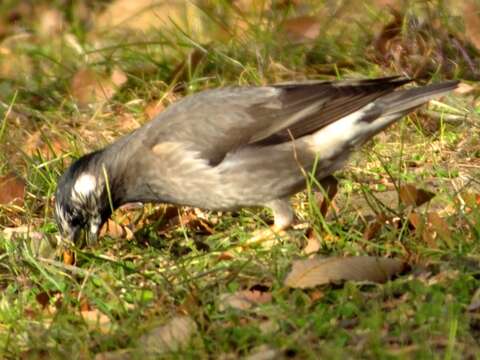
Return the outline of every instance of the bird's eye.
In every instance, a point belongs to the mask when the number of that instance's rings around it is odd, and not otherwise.
[[[82,216],[78,215],[74,215],[72,219],[71,220],[71,224],[73,227],[77,227],[80,226],[80,227],[84,225],[84,221]]]

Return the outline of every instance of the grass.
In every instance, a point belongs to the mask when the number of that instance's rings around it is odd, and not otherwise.
[[[278,28],[280,20],[297,14],[290,6],[251,15],[224,2],[201,11],[211,35],[225,28],[234,34],[231,38],[212,35],[207,47],[198,33],[185,33],[179,23],[168,31],[160,28],[142,36],[111,32],[95,34],[72,8],[64,8],[61,2],[52,6],[66,16],[63,31],[44,37],[36,20],[24,15],[23,24],[32,38],[5,47],[5,59],[22,71],[2,71],[0,114],[3,120],[0,132],[0,176],[14,170],[27,181],[27,193],[24,206],[0,206],[0,227],[29,226],[33,235],[10,237],[0,232],[0,357],[5,358],[93,358],[102,352],[119,357],[118,349],[128,349],[130,358],[142,357],[141,335],[176,316],[187,315],[194,320],[197,329],[183,348],[160,355],[167,358],[237,358],[271,349],[284,358],[480,358],[480,312],[468,308],[480,284],[480,210],[477,203],[480,148],[477,122],[480,108],[471,95],[454,95],[442,100],[443,106],[434,106],[408,117],[364,147],[341,173],[336,207],[325,220],[319,215],[312,193],[301,193],[293,199],[299,221],[311,227],[319,240],[321,256],[374,255],[407,259],[413,270],[384,285],[350,282],[308,290],[286,289],[282,283],[294,259],[306,257],[302,251],[307,241],[304,229],[291,230],[289,236],[269,246],[247,242],[253,232],[272,220],[266,210],[248,208],[233,214],[201,213],[211,231],[201,224],[170,225],[173,217],[162,207],[147,205],[144,210],[117,211],[115,220],[138,218],[134,240],[105,236],[93,248],[77,249],[75,265],[64,264],[46,240],[58,233],[53,220],[52,198],[58,177],[73,158],[107,143],[149,119],[144,108],[160,104],[164,106],[185,95],[220,85],[259,84],[302,78],[324,79],[378,76],[412,70],[393,61],[381,64],[368,55],[375,37],[390,20],[388,13],[366,1],[358,8],[311,1],[310,12],[322,11],[326,20],[319,38],[296,46],[289,45]],[[95,106],[80,106],[70,79],[84,68],[97,72],[99,81],[119,68],[128,79],[105,103]],[[449,232],[429,223],[426,233],[415,230],[406,220],[412,209],[398,203],[397,187],[409,182],[437,193],[431,202],[416,210],[426,222],[430,211],[441,216]],[[224,294],[255,287],[272,294],[272,300],[243,310],[224,306]],[[463,58],[451,56],[456,69],[426,67],[425,77],[470,77]],[[456,35],[461,31],[457,22],[444,7],[437,20]],[[378,213],[391,217],[370,239],[363,234]],[[430,32],[432,50],[444,34]],[[204,54],[198,64],[186,55],[194,51]],[[0,6],[5,13],[16,7],[12,0]],[[467,118],[455,123],[452,114],[466,114]],[[185,71],[174,72],[183,60]],[[413,5],[407,13],[422,13]],[[174,93],[178,80],[184,86]]]

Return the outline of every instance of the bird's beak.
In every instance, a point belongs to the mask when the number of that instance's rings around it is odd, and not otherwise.
[[[56,245],[57,249],[60,253],[65,250],[74,246],[80,242],[82,238],[82,229],[79,227],[75,228],[70,232],[61,234],[57,237]]]
[[[78,245],[80,245],[82,242],[84,238],[84,231],[81,227],[77,227],[68,235],[67,239],[69,244]]]
[[[93,232],[89,231],[90,232],[86,233],[86,240],[87,246],[91,246],[95,244],[96,244],[98,238],[98,234],[97,232]]]

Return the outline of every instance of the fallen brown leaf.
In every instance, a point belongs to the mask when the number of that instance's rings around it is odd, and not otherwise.
[[[231,253],[227,252],[223,252],[221,253],[220,253],[217,259],[219,261],[228,261],[233,259],[234,257]]]
[[[322,299],[325,295],[326,294],[322,291],[318,290],[313,290],[313,291],[309,293],[310,300],[313,302],[316,302]]]
[[[134,359],[133,355],[132,350],[128,349],[122,349],[113,351],[105,352],[104,352],[96,354],[94,360],[131,360],[133,357]]]
[[[292,269],[285,279],[284,284],[289,287],[296,288],[308,288],[330,283],[349,280],[356,281],[368,281],[372,282],[383,283],[387,281],[395,275],[400,273],[406,269],[406,263],[397,259],[382,258],[366,256],[360,256],[358,257],[343,257],[324,258],[318,257],[306,260],[298,260],[293,263]]]
[[[244,358],[244,360],[272,360],[280,358],[280,351],[270,347],[271,346],[265,345],[261,345],[252,349],[249,355]]]
[[[386,25],[385,25],[380,33],[376,38],[373,44],[375,48],[377,57],[382,58],[388,53],[387,49],[391,41],[401,33],[402,26],[403,22],[403,15],[398,11],[394,9],[390,9],[394,19]]]
[[[463,0],[463,6],[464,4],[463,10],[465,26],[465,35],[470,42],[480,51],[480,5],[478,1],[472,0]]]
[[[37,28],[37,32],[42,36],[47,37],[53,36],[60,33],[64,27],[65,24],[63,16],[60,11],[53,8],[40,8],[36,9],[38,22]]]
[[[91,309],[86,311],[81,311],[81,315],[83,319],[89,328],[97,330],[105,334],[110,332],[112,328],[112,324],[110,319],[108,316],[96,309]]]
[[[283,29],[288,39],[295,44],[299,44],[311,41],[317,38],[320,33],[321,25],[320,21],[316,17],[308,16],[302,16],[286,20],[283,24]]]
[[[431,200],[435,195],[434,193],[429,191],[417,188],[414,184],[405,184],[400,186],[399,192],[399,196],[400,200],[404,205],[417,207]]]
[[[134,238],[134,234],[133,232],[128,226],[116,223],[116,222],[111,219],[109,219],[104,225],[100,231],[100,236],[109,236],[113,238],[116,238],[130,240]]]
[[[470,93],[473,92],[476,88],[473,86],[464,82],[460,82],[457,87],[453,92],[460,95],[465,95]]]
[[[0,61],[0,77],[7,79],[18,80],[24,76],[30,76],[36,70],[31,57],[25,54],[14,51],[12,51],[5,46],[4,47],[5,41],[4,39],[0,48],[0,54],[2,61]],[[12,40],[23,43],[24,39],[19,39],[18,36],[11,36]]]
[[[471,312],[480,311],[480,288],[478,289],[477,289],[472,297],[471,301],[468,307],[467,306],[467,311]]]
[[[253,289],[238,291],[232,294],[229,293],[220,295],[220,299],[219,310],[224,311],[228,308],[233,308],[241,310],[246,310],[256,305],[271,302],[272,298],[272,294],[270,292]]]
[[[22,150],[26,153],[31,156],[35,154],[39,153],[47,159],[65,152],[68,147],[67,142],[65,138],[61,139],[55,138],[49,138],[47,143],[42,136],[41,131],[36,131],[30,135],[22,145]]]
[[[119,69],[114,69],[110,75],[103,74],[86,67],[77,71],[72,78],[70,87],[72,96],[81,108],[93,104],[106,102],[113,97],[119,87],[120,87],[127,81],[127,77],[125,73]]]
[[[63,259],[63,263],[66,265],[74,265],[75,261],[75,256],[74,252],[69,250],[65,250],[62,254]]]
[[[364,231],[363,236],[363,237],[365,240],[369,240],[373,239],[383,226],[383,223],[378,220],[373,220],[373,221],[369,223]]]
[[[466,212],[470,212],[474,209],[480,206],[480,194],[472,192],[465,192],[467,191],[460,193],[455,200]]]
[[[427,216],[427,220],[426,231],[429,231],[434,237],[438,236],[442,240],[450,247],[453,247],[452,240],[452,235],[448,224],[438,213],[434,212],[429,212]]]
[[[280,328],[280,326],[277,321],[271,319],[267,319],[262,321],[258,324],[258,327],[263,335],[265,335],[277,332]]]
[[[204,32],[202,20],[203,13],[196,1],[189,1],[167,0],[163,1],[141,0],[132,1],[130,0],[115,0],[109,2],[104,11],[95,16],[92,26],[94,32],[101,33],[105,31],[125,33],[135,31],[143,33],[150,29],[155,29],[158,31],[162,31],[176,27],[183,29],[188,29],[190,35],[203,42],[202,36]]]
[[[312,228],[308,228],[306,236],[307,236],[307,243],[302,252],[306,255],[310,255],[319,251],[321,247],[321,245],[316,233],[315,232]]]
[[[1,236],[7,240],[25,239],[31,251],[34,256],[39,256],[45,258],[54,258],[56,255],[56,251],[54,247],[54,242],[49,239],[46,235],[40,232],[36,231],[31,227],[26,225],[16,227],[6,228],[1,232]]]
[[[171,319],[170,321],[163,325],[152,329],[141,337],[139,343],[145,351],[149,353],[162,354],[167,352],[176,351],[188,344],[193,334],[197,332],[197,325],[189,316],[178,316]]]
[[[25,193],[25,182],[14,174],[8,174],[0,177],[0,204],[7,204],[14,203],[18,205],[23,204]]]
[[[42,307],[44,309],[48,306],[50,301],[51,295],[48,293],[44,291],[39,293],[35,296],[35,297],[37,301]]]
[[[157,116],[160,112],[162,112],[165,108],[164,104],[160,101],[156,100],[147,104],[147,105],[144,110],[146,117],[150,120]]]
[[[213,234],[214,230],[208,222],[208,221],[197,216],[194,211],[188,211],[184,213],[179,217],[179,224],[195,231],[202,234],[209,235]]]
[[[421,215],[415,212],[411,212],[408,216],[408,220],[418,234],[422,234],[423,231],[425,226],[425,222]]]
[[[322,179],[320,183],[324,190],[325,194],[322,194],[323,198],[319,208],[321,213],[323,217],[326,217],[329,208],[333,206],[333,201],[338,191],[338,180],[333,176],[327,176],[326,178]]]

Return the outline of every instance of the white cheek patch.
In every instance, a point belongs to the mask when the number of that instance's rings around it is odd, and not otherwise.
[[[74,185],[73,189],[75,193],[85,197],[92,193],[96,188],[97,187],[97,183],[96,179],[93,175],[89,174],[83,174],[79,176]]]
[[[95,217],[97,218],[92,219],[90,225],[90,232],[93,234],[97,235],[100,229],[101,219],[100,217]]]

